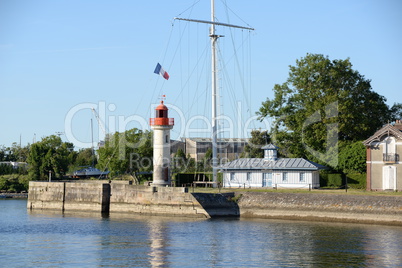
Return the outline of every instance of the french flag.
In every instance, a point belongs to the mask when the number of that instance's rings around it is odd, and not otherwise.
[[[169,75],[162,67],[158,62],[157,65],[154,71],[155,74],[159,74],[160,75],[167,80],[169,79]]]

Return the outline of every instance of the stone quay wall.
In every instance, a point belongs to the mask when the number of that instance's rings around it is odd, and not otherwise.
[[[183,216],[204,217],[208,217],[208,214],[197,201],[188,193],[187,188],[179,187],[164,187],[142,186],[123,184],[117,184],[111,183],[110,212],[146,214],[151,215],[174,215]]]
[[[236,197],[240,212],[240,217],[283,219],[290,219],[339,222],[367,223],[397,225],[402,226],[402,196],[379,196],[359,195],[337,194],[299,193],[252,192],[237,192]]]
[[[187,188],[181,187],[161,187],[132,185],[127,181],[113,181],[109,183],[102,181],[68,182],[37,182],[31,181],[29,185],[28,203],[27,204],[28,209],[44,209],[66,211],[81,211],[107,213],[129,213],[155,215],[184,216],[209,218],[216,216],[238,216],[239,214],[236,203],[229,200],[235,194],[199,194],[189,193]]]
[[[110,183],[103,181],[79,181],[77,182],[30,182],[27,207],[33,210],[41,209],[46,210],[93,212],[104,213],[127,213],[141,215],[161,215],[195,217],[209,218],[219,216],[231,216],[249,218],[288,219],[340,222],[367,223],[397,225],[402,226],[402,196],[381,196],[334,194],[306,193],[241,192],[221,194],[205,193],[189,193],[187,188],[179,187],[161,187],[132,185],[127,181],[114,181]]]
[[[79,182],[75,183],[59,182],[39,182],[29,181],[29,190],[27,206],[30,209],[39,209],[62,210],[60,211],[69,210],[91,211],[98,212],[107,212],[107,199],[110,195],[110,191],[108,191],[108,185],[101,183],[91,183]]]

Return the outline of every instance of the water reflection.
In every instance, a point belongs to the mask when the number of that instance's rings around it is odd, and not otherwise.
[[[306,222],[271,220],[227,219],[198,219],[145,216],[136,216],[124,214],[111,214],[105,217],[96,213],[66,213],[47,211],[33,211],[27,213],[26,204],[17,202],[0,200],[0,235],[2,243],[0,248],[1,266],[8,267],[56,267],[60,266],[67,267],[208,267],[324,267],[332,266],[343,267],[397,267],[402,265],[402,227],[332,223]]]
[[[150,250],[149,254],[151,267],[161,267],[166,265],[168,252],[166,248],[168,241],[166,231],[166,227],[162,221],[154,220],[150,220],[148,223],[148,227],[150,246]]]
[[[388,267],[390,266],[397,267],[395,266],[402,267],[402,236],[394,229],[390,229],[384,226],[369,226],[364,230],[366,230],[365,235],[364,252],[368,257],[366,262],[367,266]]]

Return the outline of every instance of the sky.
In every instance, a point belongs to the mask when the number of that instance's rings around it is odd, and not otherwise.
[[[86,148],[104,138],[105,134],[134,128],[149,130],[148,121],[163,95],[171,117],[176,119],[171,136],[174,140],[183,137],[210,137],[211,95],[209,25],[175,20],[174,17],[210,20],[210,0],[153,1],[59,0],[0,0],[0,145],[9,146],[14,142],[25,146],[50,135],[60,135],[63,141],[73,142],[76,148]],[[219,113],[222,117],[222,137],[248,137],[252,129],[269,129],[272,123],[269,118],[260,123],[255,114],[263,101],[274,96],[273,87],[286,81],[290,66],[308,53],[322,54],[332,60],[349,58],[354,69],[371,81],[372,89],[387,99],[387,104],[402,103],[402,0],[313,0],[299,1],[295,0],[273,1],[269,0],[231,1],[216,0],[215,15],[216,21],[255,28],[254,31],[217,27],[217,34],[225,36],[219,38]],[[168,81],[153,73],[158,61],[170,76]]]

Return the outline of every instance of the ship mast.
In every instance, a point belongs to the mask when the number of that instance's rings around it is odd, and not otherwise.
[[[217,166],[218,162],[217,143],[217,99],[216,101],[217,95],[217,91],[216,87],[217,83],[216,56],[216,43],[219,37],[219,36],[215,34],[215,24],[212,23],[215,21],[215,13],[214,0],[211,0],[211,20],[212,24],[210,28],[211,50],[211,56],[212,78],[212,86],[211,84],[212,92],[212,113],[211,117],[212,121],[212,159],[213,181],[214,182],[213,186],[216,187],[217,179]]]
[[[200,23],[211,24],[210,30],[211,48],[211,56],[212,78],[212,83],[211,87],[212,91],[212,121],[212,164],[214,188],[217,186],[217,177],[218,161],[217,138],[218,130],[217,125],[218,127],[217,104],[217,79],[216,56],[216,46],[218,38],[224,36],[216,35],[215,30],[215,25],[252,30],[255,28],[246,27],[224,23],[216,22],[215,19],[215,5],[214,0],[211,0],[211,21],[200,20],[180,18],[173,18],[176,20],[180,20]]]

